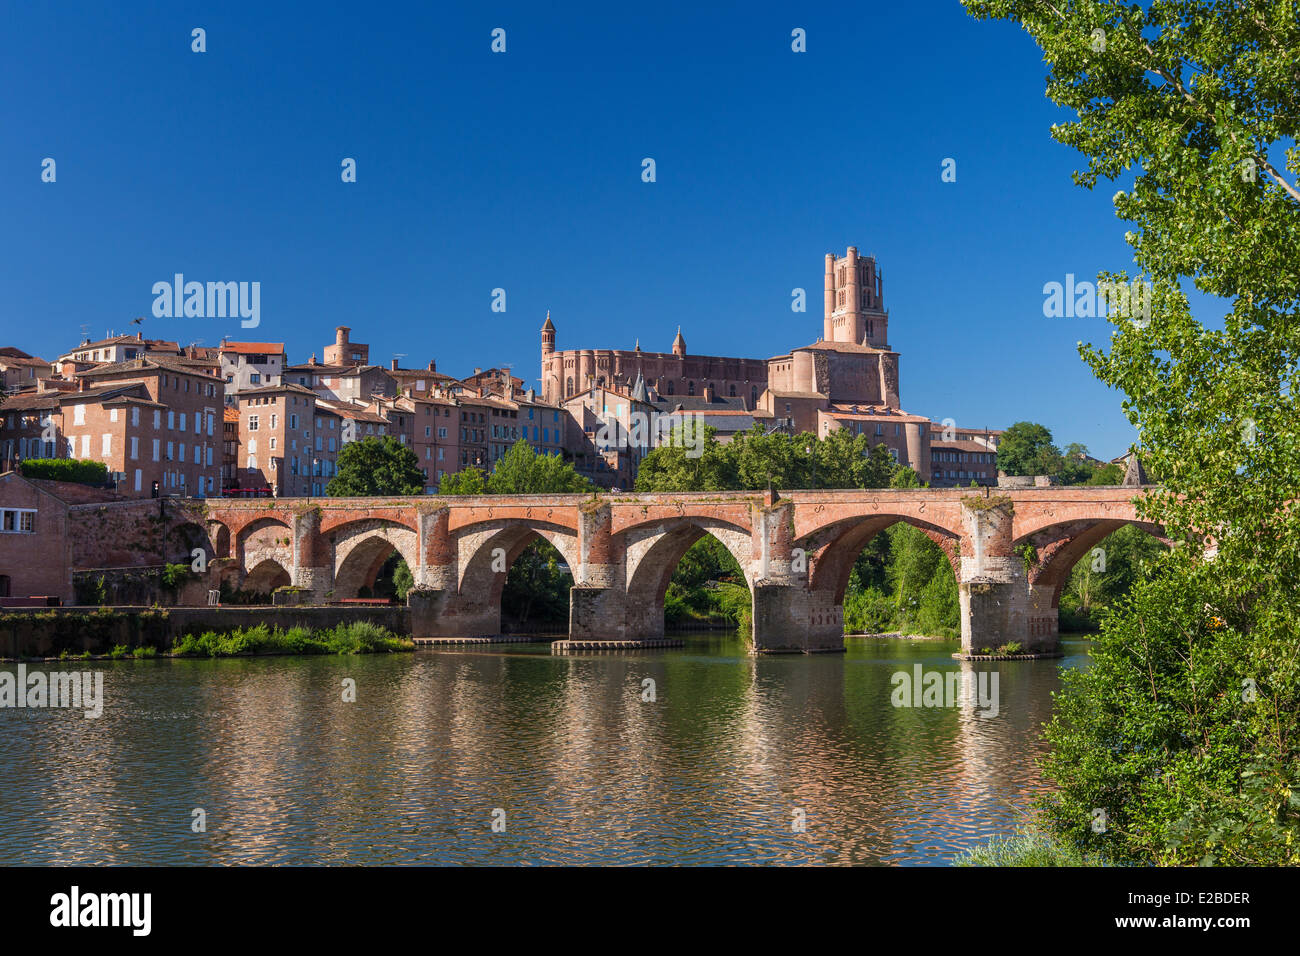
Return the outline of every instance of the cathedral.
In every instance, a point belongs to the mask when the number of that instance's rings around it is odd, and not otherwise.
[[[822,437],[841,427],[868,436],[872,444],[885,443],[894,459],[913,468],[927,481],[931,474],[931,423],[927,417],[906,414],[900,407],[899,356],[888,344],[889,314],[884,304],[883,279],[874,256],[861,256],[851,245],[844,256],[825,255],[823,330],[817,341],[768,359],[691,355],[679,327],[670,352],[646,352],[637,344],[633,350],[588,349],[556,350],[556,328],[548,314],[541,331],[541,376],[543,401],[560,405],[592,389],[646,397],[658,407],[717,415],[731,427],[717,429],[722,440],[758,421],[769,430],[812,433]]]

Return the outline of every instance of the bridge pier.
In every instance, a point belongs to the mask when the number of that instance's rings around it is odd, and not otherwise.
[[[793,502],[772,496],[753,508],[755,568],[752,587],[752,649],[755,654],[844,652],[842,605],[832,590],[814,589],[810,586],[807,557],[793,548]]]
[[[844,652],[843,611],[833,592],[811,590],[801,584],[785,585],[758,582],[753,589],[752,634],[754,654]]]
[[[1010,497],[966,498],[963,509],[966,535],[962,553],[959,589],[963,654],[979,654],[986,648],[993,650],[1012,641],[1021,645],[1021,653],[1050,653],[1058,648],[1057,612],[1049,588],[1030,586],[1023,558],[1014,552],[1012,535],[1014,508]]]
[[[311,603],[325,603],[334,586],[332,553],[328,543],[322,539],[320,533],[321,513],[319,507],[312,506],[296,511],[291,517],[291,527],[293,566],[290,572],[292,586],[306,589],[311,592]]]

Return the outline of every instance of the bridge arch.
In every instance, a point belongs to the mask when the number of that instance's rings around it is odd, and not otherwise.
[[[690,547],[707,535],[711,535],[725,547],[739,565],[751,595],[755,586],[752,531],[738,527],[729,521],[701,516],[691,516],[650,526],[640,524],[623,532],[626,554],[626,598],[628,637],[643,639],[662,637],[665,629],[664,614],[665,595],[677,566]]]
[[[276,558],[264,557],[245,574],[242,584],[242,590],[261,594],[269,594],[280,587],[289,585],[292,581],[289,571]]]
[[[415,531],[401,523],[388,518],[368,518],[337,525],[323,535],[332,544],[333,558],[334,599],[356,598],[362,588],[372,588],[381,570],[394,553],[400,554],[414,575],[418,568],[418,536]]]
[[[1035,554],[1027,575],[1030,588],[1050,588],[1052,595],[1051,606],[1057,608],[1061,591],[1077,562],[1113,533],[1126,526],[1135,527],[1165,544],[1170,544],[1163,527],[1158,524],[1133,518],[1079,519],[1041,526],[1015,540],[1013,546],[1020,554],[1026,545],[1033,546]]]
[[[863,549],[881,532],[898,523],[905,523],[925,533],[943,552],[952,567],[957,580],[961,580],[960,562],[962,537],[944,525],[920,519],[913,514],[877,514],[843,519],[833,524],[825,526],[795,542],[795,546],[804,549],[808,559],[808,580],[810,590],[833,593],[835,603],[842,604],[854,566]]]
[[[263,575],[254,576],[253,571],[269,560],[286,573],[294,566],[292,532],[287,520],[277,515],[269,514],[255,518],[242,526],[236,535],[235,554],[240,568],[245,569],[239,586],[245,590],[264,590],[249,584],[251,577],[256,585],[263,583]]]

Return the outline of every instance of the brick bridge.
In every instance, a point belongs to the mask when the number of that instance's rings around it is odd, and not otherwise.
[[[499,634],[504,572],[530,542],[541,536],[556,548],[572,571],[569,640],[655,643],[664,640],[664,596],[673,571],[688,547],[709,533],[735,556],[752,594],[754,649],[759,652],[817,652],[843,649],[843,598],[856,557],[874,535],[900,520],[921,529],[946,553],[959,583],[964,650],[1018,640],[1026,650],[1051,650],[1058,642],[1058,599],[1072,566],[1110,532],[1130,523],[1162,538],[1163,528],[1137,520],[1133,487],[1050,487],[1027,489],[923,489],[422,498],[208,500],[204,509],[204,544],[220,559],[211,563],[209,580],[265,591],[287,583],[310,590],[315,601],[353,597],[374,579],[395,550],[407,561],[417,586],[410,599],[416,637],[467,637]],[[1033,544],[1037,558],[1026,564],[1022,544]]]

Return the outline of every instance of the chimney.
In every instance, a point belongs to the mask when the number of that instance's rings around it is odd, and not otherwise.
[[[391,370],[396,371],[399,369],[398,360],[396,357],[391,360]]]
[[[436,372],[436,360],[430,360],[428,364],[428,371],[432,372]]]
[[[474,370],[474,375],[478,375],[481,374],[482,370],[480,367],[475,367]]]
[[[705,402],[711,403],[714,398],[714,390],[712,384],[710,383],[704,386],[703,395]]]
[[[336,345],[341,346],[348,344],[350,328],[345,326],[336,327]]]

